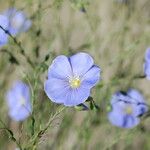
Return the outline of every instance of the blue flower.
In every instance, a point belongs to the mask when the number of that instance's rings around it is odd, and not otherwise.
[[[7,102],[9,110],[9,115],[13,120],[18,121],[22,121],[24,120],[31,114],[32,110],[31,104],[30,101],[30,90],[28,86],[29,85],[27,85],[21,81],[16,81],[13,85],[11,89],[7,92],[6,97]]]
[[[111,123],[116,126],[123,128],[132,128],[140,123],[140,118],[138,118],[148,111],[148,107],[143,96],[137,90],[133,89],[129,89],[127,92],[127,93],[120,92],[116,92],[112,97],[111,101],[112,111],[108,113],[108,118]]]
[[[16,10],[15,8],[11,8],[7,10],[3,13],[8,17],[9,21],[9,25],[8,30],[12,35],[15,35],[22,32],[25,32],[30,28],[31,24],[31,20],[27,19],[27,18],[26,14],[22,11]]]
[[[100,68],[94,64],[92,57],[86,53],[78,53],[68,58],[69,57],[63,55],[56,57],[53,61],[51,65],[48,70],[48,78],[45,83],[44,88],[47,95],[52,101],[58,103],[63,104],[66,106],[75,106],[82,103],[86,101],[86,100],[90,95],[90,91],[92,87],[96,85],[96,84],[99,80],[100,76]]]
[[[0,15],[0,25],[2,28],[0,28],[0,47],[4,45],[8,42],[8,36],[3,29],[5,29],[6,31],[7,28],[9,23],[7,17],[4,16],[4,15]],[[2,29],[3,28],[3,29]]]
[[[147,79],[150,80],[150,48],[147,48],[145,55],[145,59],[144,68],[144,73]]]

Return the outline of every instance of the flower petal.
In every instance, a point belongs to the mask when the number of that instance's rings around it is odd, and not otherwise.
[[[98,66],[94,65],[93,65],[91,69],[82,77],[82,84],[86,85],[87,87],[91,88],[97,84],[95,83],[98,83],[100,79],[100,68]]]
[[[14,108],[14,106],[16,106],[18,102],[17,100],[16,102],[17,93],[16,93],[11,90],[7,92],[6,98],[9,109]]]
[[[143,104],[135,105],[136,104],[132,105],[133,111],[133,115],[137,117],[140,116],[141,116],[148,111],[148,106]]]
[[[150,47],[146,49],[145,56],[145,61],[150,62]]]
[[[8,40],[8,35],[5,33],[0,29],[0,47],[6,44],[7,44]]]
[[[0,15],[0,25],[5,29],[7,29],[9,23],[8,18],[3,15]],[[1,28],[1,30],[2,30],[2,29]]]
[[[48,78],[54,77],[55,78],[62,79],[66,79],[71,76],[72,76],[72,71],[69,60],[68,59],[66,56],[61,55],[61,56],[56,57],[53,61],[51,65],[48,70]]]
[[[22,11],[17,10],[14,8],[10,8],[4,12],[4,16],[5,14],[9,19],[9,23],[10,21],[8,29],[11,34],[14,35],[18,34],[18,33],[27,31],[31,25],[31,21],[27,19],[26,14]]]
[[[65,96],[69,91],[69,87],[68,82],[67,82],[63,80],[54,78],[52,78],[48,79],[46,82],[45,80],[44,89],[45,91],[50,100],[56,103],[63,103],[65,98]]]
[[[82,85],[77,89],[73,89],[69,86],[69,82],[68,82],[64,80],[53,78],[48,79],[45,83],[44,88],[44,89],[47,95],[53,102],[58,103],[64,104],[66,106],[75,106],[84,102],[85,102],[85,100],[89,97],[90,93],[90,89],[83,85]]]
[[[26,20],[23,26],[22,31],[25,32],[30,28],[32,24],[31,20]]]
[[[131,115],[125,115],[123,118],[123,122],[122,127],[125,128],[132,128],[139,124],[140,120],[140,119]]]
[[[148,62],[146,61],[144,65],[144,73],[147,79],[150,80],[150,62]]]
[[[0,27],[0,46],[1,46],[5,45],[8,41],[8,36]],[[2,15],[0,15],[0,24],[3,28],[7,30],[8,24],[9,24],[8,19],[8,18]]]
[[[123,102],[124,104],[124,101],[129,101],[129,98],[126,93],[123,93],[119,91],[115,93],[114,93],[111,100],[111,104],[114,105],[119,102]]]
[[[10,8],[5,11],[4,12],[3,14],[10,18],[18,11],[16,9],[12,7],[13,8]]]
[[[27,107],[29,111],[30,110],[31,110],[30,95],[30,90],[28,86],[24,83],[20,81],[15,81],[17,82],[14,82],[12,89],[9,90],[6,95],[6,98],[8,105],[9,108],[12,109],[15,107],[20,107],[22,105],[20,101],[21,101],[22,97],[24,99],[25,103],[25,107]]]
[[[123,128],[132,128],[138,124],[139,124],[140,121],[139,118],[135,117],[131,115],[125,115],[121,113],[116,109],[114,110],[108,114],[108,118],[111,123],[116,126]]]
[[[68,91],[64,98],[64,105],[67,106],[75,106],[85,102],[90,95],[90,89],[88,89],[83,86],[79,87],[81,88],[75,89],[71,89],[71,87],[69,93]]]
[[[138,91],[134,89],[130,89],[127,91],[127,95],[132,99],[130,101],[134,103],[138,103],[136,104],[140,103],[144,103],[145,105],[145,100],[141,93]]]
[[[108,113],[108,118],[112,125],[119,126],[117,127],[122,127],[123,121],[123,114],[122,114],[117,111],[113,110],[113,111]]]
[[[86,53],[78,53],[74,55],[69,58],[71,63],[72,69],[75,76],[82,76],[92,67],[94,62],[93,63],[93,58],[89,55]]]
[[[9,114],[9,115],[13,120],[18,121],[22,121],[25,120],[30,114],[32,112],[23,106],[21,107],[17,107],[13,109],[10,109]]]
[[[28,86],[24,83],[20,81],[16,81],[13,85],[11,89],[7,92],[6,96],[7,104],[8,102],[9,112],[9,116],[14,120],[18,121],[22,121],[29,116],[32,111],[32,109],[30,101],[30,90]]]

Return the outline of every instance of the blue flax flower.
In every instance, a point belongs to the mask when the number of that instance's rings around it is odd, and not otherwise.
[[[11,34],[15,36],[17,34],[23,32],[25,32],[30,28],[31,24],[31,20],[27,19],[27,18],[26,14],[22,11],[17,10],[14,8],[10,8],[3,13],[8,17],[9,21],[9,25],[8,30]]]
[[[123,128],[132,128],[140,123],[140,119],[139,117],[143,115],[148,110],[148,106],[146,104],[143,96],[137,90],[133,89],[129,89],[127,92],[128,93],[119,92],[115,93],[112,97],[111,102],[112,110],[113,111],[109,112],[108,117],[109,121],[114,125]]]
[[[84,102],[90,95],[90,89],[99,81],[100,75],[100,68],[94,64],[92,57],[86,53],[81,52],[74,55],[70,57],[67,57],[63,55],[56,57],[53,61],[51,65],[48,70],[48,78],[45,83],[44,88],[47,95],[52,101],[58,103],[63,104],[66,106],[75,106]]]
[[[144,73],[147,79],[150,80],[150,48],[147,48],[145,55],[145,59],[144,68]]]
[[[16,121],[22,121],[24,120],[31,114],[32,110],[31,104],[30,101],[30,90],[28,86],[24,83],[20,81],[16,81],[13,85],[11,89],[7,92],[6,97],[7,102],[9,110],[9,115],[11,118],[12,119]]]
[[[3,29],[5,29],[6,30],[8,28],[8,24],[9,24],[7,17],[3,15],[0,15],[0,25],[2,28],[0,28],[0,47],[4,45],[8,42],[8,36]],[[3,29],[2,29],[3,28]]]

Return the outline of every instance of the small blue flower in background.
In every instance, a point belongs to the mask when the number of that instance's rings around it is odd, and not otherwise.
[[[7,17],[5,17],[4,15],[0,15],[0,25],[2,28],[0,28],[0,47],[4,45],[8,42],[8,36],[3,29],[7,29],[9,24]],[[2,28],[4,28],[2,29]]]
[[[31,24],[31,20],[27,19],[27,18],[26,14],[22,11],[16,10],[15,8],[11,8],[7,10],[3,13],[8,17],[9,21],[9,25],[8,30],[11,34],[15,36],[17,34],[22,32],[26,32],[31,26],[32,22]]]
[[[30,99],[30,90],[27,84],[26,84],[21,81],[16,81],[13,85],[11,89],[7,92],[6,97],[7,102],[9,110],[9,115],[11,118],[12,119],[16,121],[22,121],[24,120],[31,114],[32,110]]]
[[[118,92],[116,92],[112,97],[111,101],[112,111],[108,113],[108,118],[111,123],[116,126],[123,128],[132,128],[140,123],[140,118],[138,118],[148,111],[148,107],[143,96],[142,97],[141,93],[134,89],[130,89],[126,92],[128,93]]]
[[[145,59],[144,68],[144,73],[147,79],[150,80],[150,48],[147,48],[145,55]]]
[[[63,104],[66,106],[75,106],[82,103],[86,101],[86,100],[90,95],[90,89],[97,84],[100,78],[100,68],[94,64],[92,57],[86,53],[81,52],[74,55],[70,57],[67,57],[63,55],[56,57],[53,61],[51,65],[48,70],[48,78],[45,83],[44,88],[47,95],[52,101],[58,103]]]

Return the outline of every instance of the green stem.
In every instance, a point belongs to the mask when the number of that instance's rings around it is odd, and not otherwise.
[[[23,150],[20,144],[14,136],[13,132],[9,129],[7,128],[4,122],[0,119],[1,124],[5,127],[1,128],[0,129],[4,130],[9,134],[9,138],[15,143],[20,150]]]
[[[36,143],[38,143],[38,140],[42,137],[43,133],[44,135],[46,131],[47,131],[51,124],[56,118],[65,108],[66,107],[62,107],[57,111],[56,112],[53,116],[50,117],[48,122],[44,128],[42,129],[36,134],[31,142],[32,148],[35,147]]]
[[[0,28],[8,35],[12,38],[15,44],[19,47],[20,51],[21,54],[25,57],[26,61],[30,64],[33,69],[34,67],[34,65],[30,59],[26,54],[24,49],[21,44],[22,43],[18,41],[9,31],[5,29],[0,25]]]

